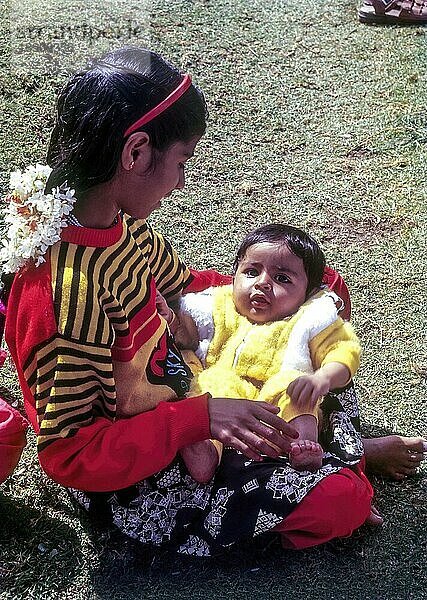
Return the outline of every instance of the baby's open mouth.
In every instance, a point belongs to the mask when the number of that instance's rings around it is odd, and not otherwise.
[[[250,300],[251,304],[255,307],[264,307],[268,305],[269,305],[269,300],[264,295],[260,294],[254,294],[250,296]]]

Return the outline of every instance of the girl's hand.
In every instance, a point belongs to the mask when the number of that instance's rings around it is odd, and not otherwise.
[[[262,460],[262,455],[266,455],[272,458],[276,458],[282,454],[287,454],[290,450],[292,441],[299,437],[297,431],[290,425],[277,416],[278,407],[262,402],[228,398],[210,398],[208,402],[210,421],[211,436],[226,445],[231,446],[249,458],[258,461]],[[272,443],[277,449],[272,447]]]
[[[301,408],[308,408],[313,409],[318,402],[319,398],[328,393],[330,389],[330,381],[328,376],[320,370],[315,373],[310,375],[306,375],[299,377],[288,385],[287,392],[293,404]]]

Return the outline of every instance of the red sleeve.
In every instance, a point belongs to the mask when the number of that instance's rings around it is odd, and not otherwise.
[[[184,293],[192,293],[202,291],[210,287],[215,286],[227,285],[232,283],[232,277],[229,275],[223,275],[214,270],[205,270],[199,271],[190,268],[191,277],[187,281]]]
[[[343,320],[350,321],[351,311],[351,303],[350,298],[349,291],[345,282],[341,275],[332,269],[328,267],[326,267],[324,272],[323,281],[329,288],[341,298],[344,304],[343,308],[340,314]]]
[[[140,414],[128,419],[123,419],[112,422],[105,418],[97,418],[91,425],[81,427],[73,437],[57,440],[39,453],[39,460],[43,469],[52,479],[65,486],[90,491],[111,491],[127,487],[148,477],[170,464],[178,451],[185,446],[210,437],[209,420],[207,405],[207,395],[199,397],[186,399],[173,403],[161,402],[154,410]]]

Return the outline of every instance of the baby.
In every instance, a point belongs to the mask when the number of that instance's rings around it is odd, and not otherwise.
[[[171,325],[178,346],[195,349],[204,367],[192,380],[190,395],[208,391],[214,396],[246,398],[269,402],[279,406],[281,418],[293,424],[300,436],[293,444],[289,457],[291,466],[297,470],[315,471],[322,466],[323,449],[318,442],[319,403],[330,390],[345,387],[359,366],[360,345],[351,325],[340,318],[336,304],[341,300],[327,289],[322,289],[322,278],[325,266],[325,258],[317,243],[308,234],[297,228],[280,224],[271,224],[260,227],[248,234],[240,245],[234,264],[233,284],[183,296],[177,317]],[[216,442],[207,440],[184,448],[181,453],[191,475],[198,481],[208,481],[213,475],[220,459],[221,449]]]

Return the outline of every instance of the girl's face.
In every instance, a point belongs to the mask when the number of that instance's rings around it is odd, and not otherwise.
[[[249,247],[245,255],[238,265],[233,284],[233,298],[237,311],[254,323],[263,323],[280,320],[295,313],[305,300],[308,282],[302,259],[293,254],[286,245],[263,242]]]
[[[183,189],[185,184],[185,163],[193,156],[195,148],[200,138],[198,136],[193,138],[188,142],[177,142],[173,144],[157,158],[157,162],[154,170],[147,170],[145,165],[142,170],[135,162],[135,172],[131,182],[127,177],[127,189],[126,198],[123,202],[121,208],[128,214],[136,218],[146,218],[155,210],[160,208],[162,199],[167,197],[176,189]],[[138,167],[142,172],[137,171]]]

